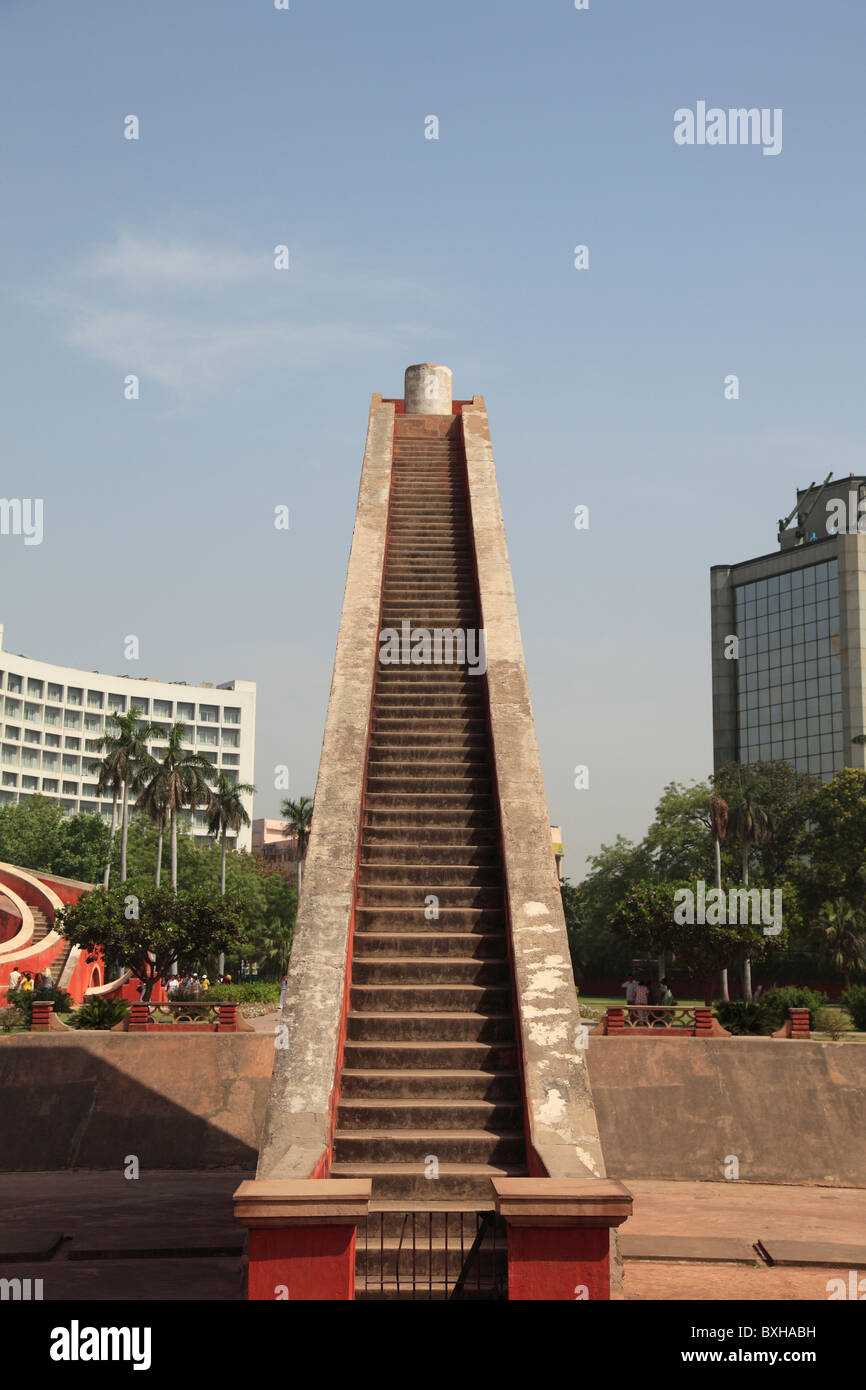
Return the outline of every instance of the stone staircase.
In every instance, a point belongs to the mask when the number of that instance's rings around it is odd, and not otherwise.
[[[526,1173],[521,1090],[517,1068],[510,968],[506,943],[503,883],[486,712],[486,682],[462,665],[378,665],[375,681],[356,905],[350,1000],[331,1177],[372,1177],[374,1236],[358,1231],[358,1272],[385,1296],[394,1296],[397,1254],[408,1268],[407,1232],[411,1221],[412,1270],[430,1286],[430,1297],[447,1296],[468,1255],[465,1242],[476,1246],[465,1296],[487,1296],[504,1267],[504,1241],[493,1223],[477,1241],[477,1213],[493,1208],[489,1177]],[[381,627],[476,629],[479,617],[460,423],[452,416],[396,416]]]

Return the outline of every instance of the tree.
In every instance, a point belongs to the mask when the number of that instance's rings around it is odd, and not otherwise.
[[[87,813],[66,814],[59,800],[36,794],[21,801],[0,807],[0,860],[42,873],[61,875],[88,883],[95,883],[102,877],[109,849],[109,828],[100,815]]]
[[[757,959],[782,948],[784,932],[770,938],[764,934],[762,926],[749,923],[692,923],[677,920],[677,885],[651,882],[639,884],[630,891],[611,922],[612,929],[623,936],[641,951],[671,951],[679,969],[702,986],[707,1006],[713,1003],[714,985],[720,971],[728,965],[736,952],[740,950]]]
[[[99,772],[99,782],[104,788],[119,786],[122,790],[121,841],[120,879],[122,883],[126,878],[129,815],[129,793],[139,788],[142,769],[149,758],[147,743],[156,736],[157,732],[153,725],[142,720],[140,710],[133,705],[127,713],[114,712],[108,717],[112,727],[96,743],[97,749],[105,754]]]
[[[715,795],[710,802],[710,825],[713,838],[715,861],[715,884],[718,891],[722,890],[721,848],[721,844],[725,840],[728,820],[728,806],[722,797]],[[729,998],[727,966],[721,970],[722,1001],[727,1002]]]
[[[220,838],[221,852],[220,891],[223,896],[226,891],[226,869],[227,835],[229,828],[237,834],[241,827],[250,824],[250,819],[242,800],[243,795],[255,795],[256,788],[252,784],[232,782],[224,771],[220,771],[217,777],[216,788],[210,792],[207,812],[209,833]],[[217,973],[223,975],[225,967],[224,956],[220,954]]]
[[[129,969],[144,986],[143,999],[149,1000],[156,983],[176,971],[179,963],[197,964],[202,957],[208,957],[215,951],[238,951],[243,947],[244,931],[239,903],[232,897],[219,896],[212,892],[166,890],[146,883],[138,893],[126,891],[130,885],[107,890],[100,888],[83,895],[76,903],[67,905],[55,915],[55,924],[66,940],[91,952],[101,946],[107,959],[122,969]]]
[[[846,991],[851,987],[851,972],[862,970],[866,964],[866,936],[863,910],[853,906],[843,898],[823,903],[815,930],[819,941],[819,953],[832,969],[842,975]]]
[[[733,778],[729,804],[734,831],[742,850],[742,884],[747,887],[749,883],[749,860],[751,851],[771,838],[774,827],[774,812],[766,793],[765,785],[760,774],[747,767],[741,767],[739,777]],[[750,1003],[752,998],[751,977],[751,958],[746,952],[743,957],[743,990],[745,1002]]]
[[[866,901],[866,771],[846,767],[816,792],[811,808],[808,864],[800,864],[799,875],[804,902],[813,913],[819,913],[825,901],[843,898],[857,909]]]
[[[119,775],[117,767],[110,758],[105,758],[100,765],[97,780],[97,796],[102,797],[110,790],[112,794],[112,807],[108,853],[105,866],[103,882],[105,888],[109,888],[111,865],[111,858],[117,824],[117,810],[118,798],[122,788],[122,780]]]
[[[158,829],[154,878],[155,886],[160,887],[164,837],[168,816],[166,773],[161,761],[149,757],[146,766],[142,769],[143,785],[136,803],[136,809],[145,813]]]
[[[296,836],[298,897],[301,891],[302,867],[308,842],[313,812],[313,799],[303,796],[296,801],[284,798],[281,807],[281,815],[286,819],[285,831],[288,836]]]
[[[161,763],[165,802],[170,822],[170,868],[172,889],[177,889],[177,830],[178,812],[188,805],[192,819],[198,806],[207,804],[211,794],[210,786],[216,775],[213,766],[206,758],[182,747],[187,738],[187,726],[179,720],[171,726],[167,738],[167,744]]]

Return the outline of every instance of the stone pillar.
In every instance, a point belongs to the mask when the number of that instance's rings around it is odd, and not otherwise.
[[[50,1031],[51,1023],[53,1008],[53,1001],[34,1001],[32,1006],[31,1031]]]
[[[248,1299],[252,1301],[349,1301],[354,1299],[356,1224],[367,1217],[373,1180],[336,1180],[323,1178],[303,1180],[259,1180],[242,1182],[234,1195],[234,1216],[249,1228]]]
[[[793,1039],[810,1040],[810,1013],[809,1008],[789,1007],[790,1029],[789,1036]]]
[[[506,1219],[508,1238],[508,1301],[604,1301],[610,1299],[610,1229],[623,1223],[631,1215],[633,1196],[623,1184],[607,1179],[493,1178],[496,1212]]]
[[[452,415],[452,370],[445,366],[425,363],[406,368],[404,382],[405,414],[442,415]]]

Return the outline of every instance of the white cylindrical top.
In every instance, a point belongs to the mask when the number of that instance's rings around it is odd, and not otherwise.
[[[406,414],[448,415],[452,414],[452,373],[450,368],[440,365],[425,363],[411,366],[405,370],[404,397]]]

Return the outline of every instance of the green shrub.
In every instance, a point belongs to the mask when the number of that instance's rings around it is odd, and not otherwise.
[[[226,1002],[278,1004],[281,988],[280,983],[248,982],[228,985],[215,985],[199,997],[208,1002]]]
[[[7,1006],[0,1006],[0,1031],[7,1033],[14,1029],[23,1027],[24,1023],[24,1016],[20,1009],[11,1004]]]
[[[842,1004],[850,1016],[855,1030],[859,1032],[866,1032],[866,985],[857,985],[848,989],[842,998]]]
[[[829,1002],[826,995],[803,986],[790,985],[770,989],[761,996],[758,1007],[763,1017],[764,1025],[761,1031],[772,1035],[788,1021],[790,1007],[805,1008],[810,1009],[810,1030],[815,1028],[815,1016]]]
[[[716,1016],[720,1024],[732,1034],[737,1036],[758,1035],[766,1031],[760,1005],[729,1001],[721,1001],[714,1006]]]
[[[72,1005],[72,998],[65,989],[53,988],[26,991],[21,989],[7,991],[7,1003],[20,1011],[23,1016],[26,1029],[30,1029],[32,1021],[32,1008],[35,1001],[52,1001],[54,1005],[54,1014],[70,1012]]]
[[[71,1026],[79,1029],[98,1030],[109,1030],[129,1015],[129,1006],[123,999],[115,998],[96,997],[85,1001],[72,1015],[69,1021]]]
[[[839,1009],[832,1007],[824,1007],[815,1014],[815,1027],[817,1031],[828,1035],[833,1042],[838,1041],[843,1032],[847,1031],[847,1021]]]

